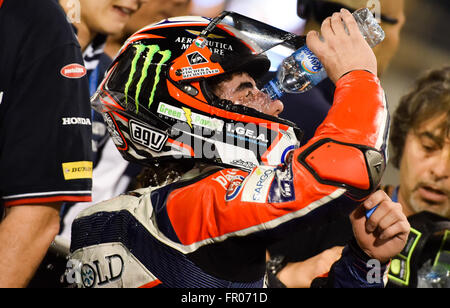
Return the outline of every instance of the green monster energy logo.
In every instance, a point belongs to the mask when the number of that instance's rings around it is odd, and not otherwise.
[[[150,107],[153,102],[156,89],[158,84],[160,80],[160,75],[163,65],[170,59],[171,55],[171,51],[169,50],[161,51],[159,45],[134,45],[133,47],[137,50],[134,58],[132,62],[130,74],[127,82],[125,88],[125,98],[127,106],[128,104],[128,92],[132,83],[134,79],[134,76],[137,70],[137,65],[140,58],[143,53],[147,51],[147,54],[142,68],[141,75],[136,87],[135,99],[136,109],[136,113],[138,112],[139,104],[139,96],[141,92],[143,83],[148,76],[148,70],[151,64],[156,65],[155,76],[153,86],[149,100],[148,107]],[[156,54],[158,54],[162,56],[158,63],[152,63],[153,59]]]

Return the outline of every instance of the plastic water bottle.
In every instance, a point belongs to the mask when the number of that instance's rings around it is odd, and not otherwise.
[[[279,98],[285,93],[301,93],[309,90],[328,77],[325,70],[317,57],[304,45],[290,56],[284,59],[277,71],[277,76],[262,88],[262,91],[266,93],[273,99]],[[361,32],[368,43],[372,48],[385,39],[385,34],[375,18],[368,8],[356,10],[353,14]]]
[[[431,261],[427,261],[418,271],[418,283],[417,288],[450,288],[450,269],[448,265],[444,265],[440,264],[431,265]]]

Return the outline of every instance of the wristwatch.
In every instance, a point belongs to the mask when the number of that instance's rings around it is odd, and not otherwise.
[[[278,279],[277,275],[286,265],[288,263],[285,257],[286,256],[274,256],[269,259],[266,264],[266,269],[268,281],[268,288],[286,288],[286,285],[285,285]]]

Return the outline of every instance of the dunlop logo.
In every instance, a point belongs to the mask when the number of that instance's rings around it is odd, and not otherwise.
[[[79,162],[75,162],[63,163],[62,166],[63,173],[65,180],[88,179],[92,179],[93,165],[94,164],[90,161],[77,161]]]

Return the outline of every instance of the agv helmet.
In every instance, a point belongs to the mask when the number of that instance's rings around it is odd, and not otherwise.
[[[257,80],[269,70],[270,62],[264,52],[275,47],[289,55],[304,43],[304,39],[288,32],[283,31],[233,12],[224,12],[214,19],[193,16],[170,18],[143,28],[128,39],[113,62],[92,100],[93,107],[102,114],[116,146],[125,159],[145,165],[151,165],[169,159],[197,159],[215,164],[249,170],[258,165],[277,165],[284,162],[287,154],[298,146],[301,132],[293,123],[217,97],[208,84],[212,79],[225,74],[244,71]]]

